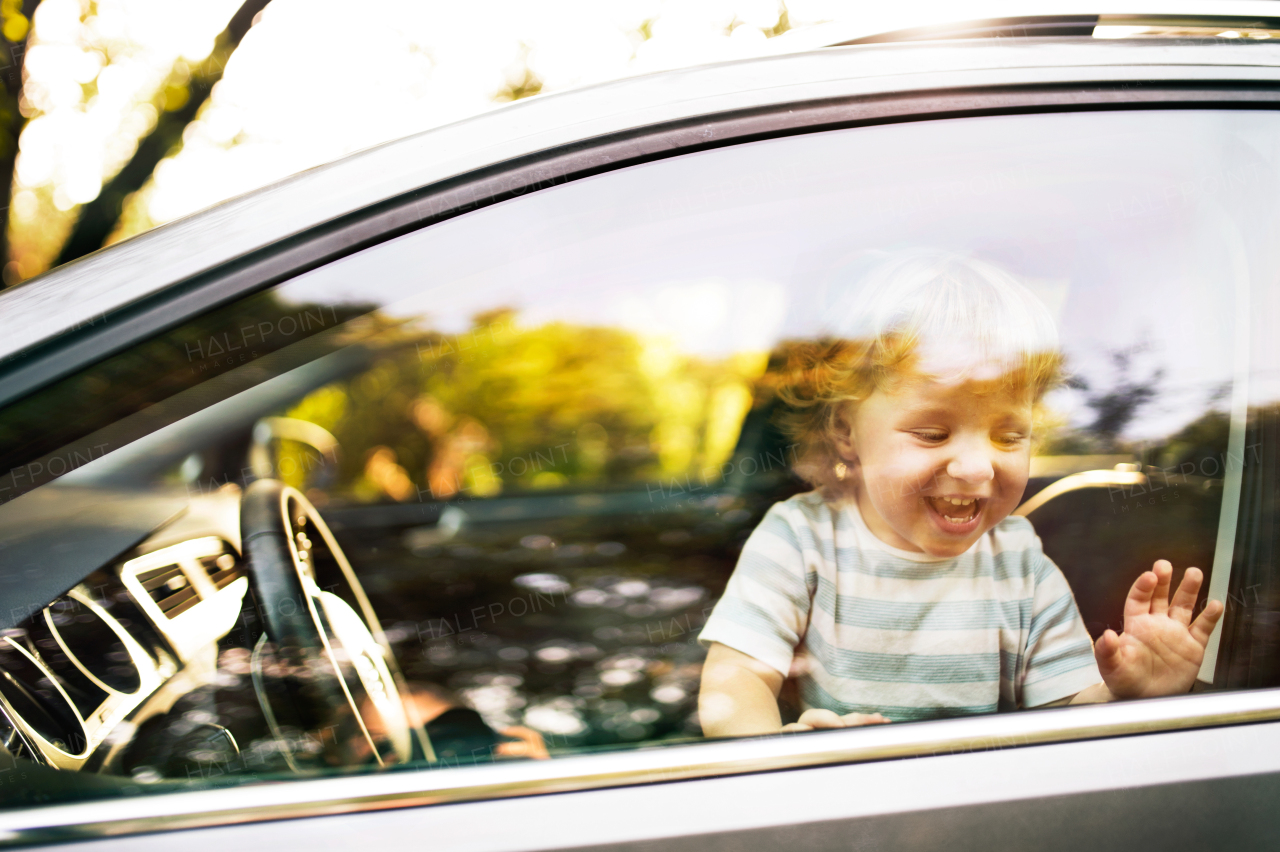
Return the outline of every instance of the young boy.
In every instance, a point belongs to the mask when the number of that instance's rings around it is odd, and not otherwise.
[[[1167,695],[1189,692],[1223,605],[1214,600],[1192,621],[1202,573],[1190,567],[1170,602],[1171,564],[1162,559],[1135,580],[1125,604],[1123,633],[1107,630],[1093,647],[1064,576],[1044,554],[1029,521],[1012,516],[1027,483],[1035,417],[1042,396],[1061,378],[1054,322],[1041,302],[1006,272],[980,261],[933,253],[906,253],[876,269],[842,329],[841,341],[795,346],[780,394],[793,411],[788,427],[800,447],[798,472],[817,488],[773,506],[749,538],[725,592],[698,639],[709,648],[698,702],[706,736],[738,736],[984,713],[1016,708]],[[776,698],[787,675],[797,678],[804,713],[783,728]]]

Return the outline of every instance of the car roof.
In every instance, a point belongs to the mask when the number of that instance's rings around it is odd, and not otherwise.
[[[1000,30],[1015,24],[1050,24],[1055,21],[1090,21],[1103,24],[1188,23],[1230,22],[1243,27],[1249,22],[1280,24],[1280,4],[1272,0],[1076,0],[1039,0],[1033,4],[1023,0],[968,0],[962,3],[950,2],[888,4],[860,9],[856,18],[794,29],[766,42],[771,53],[792,52],[847,44],[957,37],[961,34]],[[1035,35],[1035,29],[1026,29],[1026,35]]]
[[[761,107],[828,99],[1012,84],[1082,84],[1161,80],[1276,82],[1280,77],[1280,44],[1267,42],[1050,39],[998,39],[858,45],[735,61],[634,77],[523,101],[348,156],[162,226],[69,263],[0,294],[0,361],[8,360],[68,332],[99,323],[106,316],[230,262],[353,213],[422,188],[521,157],[602,136],[683,120]]]

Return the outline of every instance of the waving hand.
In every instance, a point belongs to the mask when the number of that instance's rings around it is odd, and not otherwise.
[[[1202,571],[1190,567],[1170,601],[1169,594],[1173,570],[1170,562],[1158,559],[1151,570],[1140,575],[1131,588],[1125,603],[1123,632],[1118,635],[1109,628],[1094,645],[1096,661],[1108,689],[1119,698],[1143,698],[1185,693],[1190,690],[1201,664],[1210,634],[1223,613],[1223,603],[1212,600],[1193,622],[1193,608],[1203,580]]]

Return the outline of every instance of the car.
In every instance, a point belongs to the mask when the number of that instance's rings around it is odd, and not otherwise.
[[[114,245],[0,294],[0,763],[0,844],[113,849],[438,846],[451,849],[858,848],[1273,847],[1280,832],[1280,575],[1276,567],[1280,387],[1271,325],[1280,308],[1280,3],[1239,2],[959,21],[941,28],[799,33],[771,56],[649,75],[532,99],[354,155]],[[1122,627],[1124,591],[1158,557],[1207,574],[1198,605],[1226,604],[1191,695],[744,738],[704,739],[695,709],[704,650],[696,641],[749,535],[772,504],[806,490],[776,387],[792,346],[838,336],[867,270],[894,250],[922,247],[983,258],[1013,271],[1055,316],[1070,379],[1048,398],[1022,514],[1066,575],[1091,635]]]

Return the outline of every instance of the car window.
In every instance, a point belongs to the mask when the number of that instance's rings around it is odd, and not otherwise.
[[[1276,308],[1277,120],[1271,112],[1184,110],[964,118],[821,132],[694,153],[597,175],[459,216],[331,263],[125,351],[5,409],[6,503],[0,504],[7,628],[0,654],[11,753],[160,789],[365,769],[531,759],[704,738],[697,704],[707,649],[697,641],[740,564],[768,532],[770,507],[814,489],[788,386],[800,353],[847,338],[884,265],[899,257],[942,256],[988,265],[1017,282],[1056,326],[1063,376],[1037,409],[1026,487],[1008,530],[1032,530],[1069,589],[1085,641],[1122,628],[1126,591],[1159,558],[1206,575],[1195,610],[1212,598],[1227,607],[1199,673],[1201,688],[1275,687],[1275,407],[1280,394],[1266,318]],[[277,529],[245,508],[270,480],[292,489],[252,504],[290,532],[273,553],[297,568],[295,597],[263,587],[255,548]],[[788,580],[802,618],[795,641],[821,634],[820,581]],[[780,722],[815,704],[814,681],[781,671]],[[341,677],[318,673],[302,650],[322,647]],[[979,701],[892,720],[986,712]],[[907,617],[885,609],[874,629],[909,632]],[[993,712],[1041,703],[1001,694]]]

